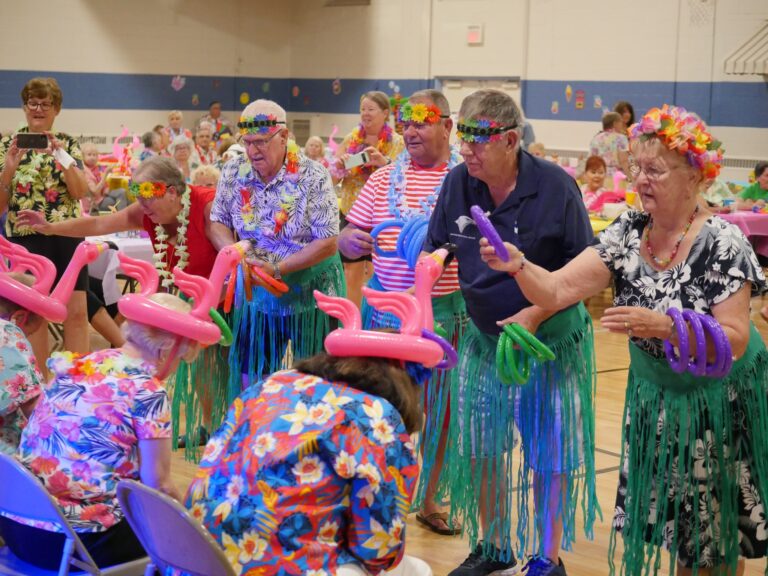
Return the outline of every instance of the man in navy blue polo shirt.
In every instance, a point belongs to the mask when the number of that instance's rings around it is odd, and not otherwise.
[[[458,134],[465,163],[454,168],[447,176],[434,211],[424,249],[429,252],[448,242],[458,245],[459,281],[471,321],[460,349],[460,363],[454,375],[451,395],[453,404],[451,433],[457,447],[449,466],[452,514],[463,517],[474,549],[464,563],[448,576],[479,576],[511,569],[516,563],[511,545],[511,507],[517,506],[519,550],[524,553],[528,544],[534,552],[526,567],[529,574],[565,576],[565,569],[559,558],[559,547],[568,548],[575,537],[575,513],[581,498],[585,511],[585,530],[590,537],[597,505],[594,486],[594,353],[591,320],[582,304],[558,312],[533,306],[523,296],[513,277],[486,267],[479,255],[480,232],[470,214],[470,207],[479,204],[503,239],[518,246],[529,260],[549,270],[558,270],[590,244],[593,233],[575,180],[554,164],[520,151],[522,115],[514,100],[499,90],[481,90],[468,96],[461,105]],[[554,362],[532,362],[530,382],[519,387],[502,384],[496,372],[496,348],[502,324],[519,323],[545,343],[557,354]],[[522,440],[519,458],[513,467],[511,453],[518,428]],[[528,522],[527,507],[531,491],[535,500],[535,522]]]

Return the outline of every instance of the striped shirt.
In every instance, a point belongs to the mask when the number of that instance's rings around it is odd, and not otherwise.
[[[369,231],[378,224],[397,217],[389,209],[388,194],[390,186],[390,178],[394,168],[394,162],[373,172],[347,215],[347,220],[359,228]],[[448,171],[448,165],[444,164],[436,168],[428,169],[416,168],[411,161],[405,172],[406,188],[406,201],[409,208],[420,211],[420,201],[438,191]],[[378,256],[374,250],[373,257],[374,270],[385,291],[405,291],[414,285],[414,272],[410,270],[403,259]],[[457,261],[454,259],[433,289],[433,296],[443,296],[459,290]],[[399,232],[399,228],[391,228],[383,231],[378,237],[378,244],[382,250],[394,251]]]

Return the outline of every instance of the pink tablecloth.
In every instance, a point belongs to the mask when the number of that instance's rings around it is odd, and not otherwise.
[[[756,213],[748,211],[739,211],[720,215],[722,218],[738,226],[751,242],[757,254],[768,257],[768,214]]]

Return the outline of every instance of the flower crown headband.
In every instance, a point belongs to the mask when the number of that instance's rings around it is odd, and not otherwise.
[[[259,114],[253,117],[241,116],[237,125],[241,135],[252,134],[268,134],[279,124],[286,124],[285,120],[279,120],[272,114]]]
[[[660,108],[653,108],[646,113],[640,121],[629,128],[630,139],[639,139],[643,141],[653,138],[658,138],[671,150],[675,151],[684,156],[691,166],[700,170],[703,176],[708,179],[714,178],[719,174],[722,162],[723,152],[722,143],[712,137],[705,124],[698,116],[682,107],[672,106],[665,104]]]
[[[159,182],[151,182],[147,181],[142,183],[132,183],[129,185],[128,194],[130,200],[133,200],[139,197],[146,199],[158,198],[164,196],[168,187],[165,183]]]
[[[486,143],[501,140],[503,134],[516,128],[516,125],[506,125],[492,120],[482,119],[470,119],[460,118],[457,124],[457,134],[458,138],[467,143]]]
[[[433,104],[428,105],[420,103],[412,104],[406,103],[401,106],[398,111],[398,122],[402,123],[433,124],[437,124],[442,119],[451,117],[443,114],[440,108]]]

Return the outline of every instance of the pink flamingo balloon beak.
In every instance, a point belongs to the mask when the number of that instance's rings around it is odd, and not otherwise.
[[[140,294],[146,298],[157,292],[159,281],[159,277],[157,271],[152,264],[131,258],[118,251],[118,257],[122,268],[125,274],[130,276],[139,281],[141,288]]]

